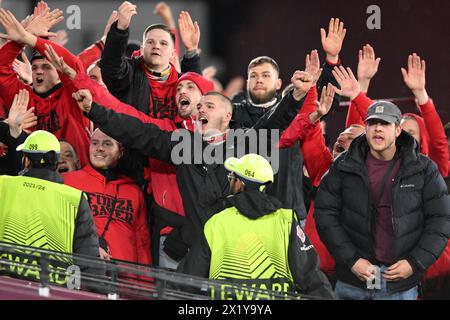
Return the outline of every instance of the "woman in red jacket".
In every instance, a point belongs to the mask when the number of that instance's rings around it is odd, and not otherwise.
[[[148,265],[152,263],[150,255],[150,236],[147,225],[146,208],[142,192],[132,179],[121,174],[117,169],[118,164],[123,155],[124,151],[122,147],[118,142],[97,129],[92,135],[89,150],[90,163],[80,170],[68,173],[63,176],[65,184],[86,192],[97,229],[99,238],[104,238],[100,243],[101,247],[100,251],[103,258],[124,260],[136,263]]]

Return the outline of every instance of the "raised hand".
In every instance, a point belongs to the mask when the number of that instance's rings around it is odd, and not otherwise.
[[[44,13],[45,11],[50,9],[48,5],[45,1],[39,1],[35,7],[33,13],[34,16],[40,15]]]
[[[136,15],[137,13],[137,6],[127,1],[124,1],[118,9],[118,24],[117,26],[119,30],[125,30],[129,28],[131,22],[132,16]]]
[[[295,100],[300,101],[307,93],[313,85],[313,76],[306,72],[302,71],[295,71],[292,78],[291,79],[291,84],[292,82],[294,88],[293,92],[293,96]]]
[[[168,5],[164,2],[159,2],[155,7],[154,11],[153,13],[161,18],[164,24],[165,24],[171,29],[175,29],[176,27],[175,23],[170,6]]]
[[[21,80],[27,84],[31,84],[32,82],[32,69],[31,64],[26,55],[23,51],[21,55],[23,62],[17,59],[14,60],[13,65],[13,69],[17,74]]]
[[[12,137],[16,138],[20,135],[22,131],[37,125],[37,117],[34,113],[34,107],[27,110],[29,102],[29,92],[25,89],[21,89],[15,96],[11,107],[9,112],[8,119],[8,124],[10,128],[10,133]]]
[[[316,110],[309,115],[309,118],[312,124],[319,120],[330,111],[333,101],[335,93],[335,88],[330,82],[327,86],[323,88],[321,95],[320,102],[315,100]]]
[[[82,111],[87,113],[90,112],[92,105],[92,96],[89,90],[85,89],[82,89],[78,91],[73,93],[72,96],[76,101],[79,107]]]
[[[325,89],[325,86],[322,90],[320,101],[315,101],[316,109],[316,111],[320,117],[322,117],[327,114],[330,110],[332,105],[335,93],[335,88],[330,82]]]
[[[118,20],[118,11],[114,10],[113,10],[109,18],[108,19],[102,38],[104,38],[106,39],[107,34],[108,34],[113,23]]]
[[[426,70],[426,65],[425,61],[420,58],[416,53],[408,56],[408,70],[401,68],[402,75],[405,83],[410,90],[411,90],[418,100],[419,104],[421,105],[425,104],[428,100],[428,95],[425,88],[426,82],[425,74]]]
[[[374,76],[377,73],[381,58],[375,58],[375,53],[373,48],[368,44],[363,47],[363,49],[359,51],[359,56],[357,72],[358,80],[362,91],[367,92],[370,84],[370,81]]]
[[[55,9],[50,11],[48,7],[42,11],[42,8],[37,11],[35,7],[35,12],[30,18],[26,26],[26,30],[36,36],[43,37],[58,37],[57,33],[49,32],[50,29],[64,19],[63,12],[59,9]]]
[[[245,87],[245,79],[241,76],[237,76],[233,78],[232,78],[225,87],[223,91],[223,94],[231,99]]]
[[[313,76],[313,85],[315,85],[320,77],[322,70],[320,67],[320,63],[318,51],[316,50],[312,50],[311,53],[306,56],[305,66],[305,72],[306,72]]]
[[[199,45],[200,37],[200,30],[199,25],[197,21],[193,22],[189,13],[185,11],[181,11],[178,21],[181,39],[187,51],[197,50]]]
[[[18,42],[22,42],[27,33],[23,26],[19,23],[15,17],[9,10],[7,11],[0,7],[0,23],[4,28],[7,34],[0,33],[0,38],[14,41]]]
[[[72,80],[74,80],[77,74],[77,72],[72,68],[64,61],[63,57],[58,56],[58,55],[51,45],[45,44],[45,49],[46,47],[45,54],[46,58],[57,70],[59,72],[64,74]]]
[[[321,34],[321,40],[323,48],[327,55],[327,61],[333,63],[337,63],[339,59],[339,54],[342,48],[342,45],[347,31],[344,27],[344,23],[340,22],[339,18],[331,18],[328,31],[328,36],[326,33],[325,29],[321,28],[320,30]]]
[[[358,96],[361,91],[360,86],[351,69],[349,68],[346,69],[342,66],[338,67],[335,67],[332,73],[339,85],[341,89],[336,88],[335,90],[337,94],[350,98],[351,101]]]
[[[206,79],[211,79],[215,77],[217,73],[218,70],[217,69],[215,66],[211,65],[203,69],[202,72],[203,77],[208,78]]]
[[[55,43],[63,47],[69,42],[69,39],[68,34],[66,30],[62,29],[63,30],[58,30],[55,37],[51,37],[50,40]]]

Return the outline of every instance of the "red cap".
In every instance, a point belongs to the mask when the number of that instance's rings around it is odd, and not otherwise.
[[[208,92],[213,91],[214,91],[214,86],[213,82],[198,74],[194,72],[188,72],[181,75],[177,82],[177,86],[181,81],[188,80],[194,82],[202,93],[202,95]]]

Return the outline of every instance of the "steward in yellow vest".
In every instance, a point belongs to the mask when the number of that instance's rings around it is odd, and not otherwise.
[[[19,176],[0,176],[0,241],[20,245],[33,247],[71,254],[75,253],[95,257],[99,257],[99,245],[97,232],[86,197],[81,191],[65,185],[56,170],[60,149],[60,144],[56,137],[47,131],[38,130],[29,135],[25,142],[17,147],[17,151],[24,151],[23,163],[24,169]],[[17,268],[13,265],[5,266],[3,263],[0,267],[0,273],[12,274],[16,276],[40,280],[40,272],[27,268]],[[18,263],[38,264],[38,255],[36,261],[30,261],[30,257],[8,252],[0,252],[0,259]],[[50,282],[58,284],[64,284],[66,279],[60,266],[51,265]],[[61,265],[69,264],[74,261],[61,261]],[[81,270],[85,269],[80,265]]]
[[[219,288],[210,288],[211,297],[217,299],[270,299],[274,297],[261,290],[268,290],[281,295],[288,293],[296,293],[323,298],[334,298],[333,291],[326,277],[319,269],[319,260],[314,249],[301,228],[293,211],[281,208],[281,202],[275,198],[264,193],[265,186],[273,182],[273,171],[269,162],[261,156],[254,154],[248,154],[239,159],[231,157],[225,161],[225,168],[229,171],[230,189],[232,196],[227,198],[228,208],[214,215],[206,222],[200,242],[194,245],[178,268],[179,272],[212,279],[227,281]],[[239,287],[231,286],[230,282],[238,283]]]

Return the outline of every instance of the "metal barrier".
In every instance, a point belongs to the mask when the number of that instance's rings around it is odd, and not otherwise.
[[[303,299],[321,299],[316,297],[304,296],[257,288],[227,281],[215,281],[178,273],[163,268],[140,265],[118,260],[109,261],[82,255],[62,253],[43,249],[0,242],[0,276],[8,276],[8,286],[0,285],[0,298],[5,298],[5,293],[2,297],[2,289],[8,287],[17,300],[21,298],[14,294],[14,285],[22,283],[35,293],[39,298],[51,298],[58,299],[58,297],[81,299],[158,299],[179,300],[183,299],[196,300],[227,299],[232,298],[234,293],[238,293],[241,297],[248,298],[284,300]],[[7,277],[0,277],[0,283],[5,283]]]

